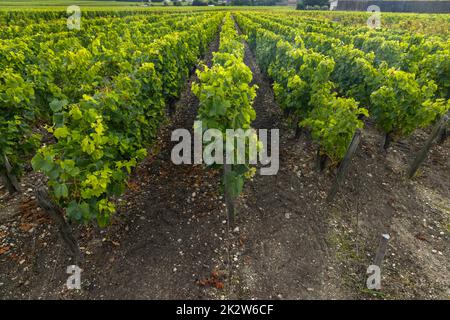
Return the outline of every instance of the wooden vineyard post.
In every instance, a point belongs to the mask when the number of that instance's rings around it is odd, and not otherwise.
[[[295,134],[295,139],[299,139],[300,137],[302,132],[302,128],[301,127],[297,125],[296,127]]]
[[[431,148],[434,141],[438,136],[445,128],[450,116],[450,111],[445,115],[438,121],[434,127],[432,132],[424,145],[417,155],[409,169],[407,174],[409,178],[412,178],[415,174],[420,166],[426,158],[428,153]]]
[[[295,134],[294,138],[297,139],[299,139],[301,135],[302,131],[302,129],[300,125],[299,124],[299,117],[297,116],[295,116],[293,122],[294,120],[295,130]]]
[[[449,136],[450,138],[450,130],[446,127],[444,125],[444,127],[441,132],[439,139],[438,137],[438,142],[439,144],[443,144],[447,139]]]
[[[318,148],[316,152],[316,170],[319,172],[321,172],[321,162],[320,149]]]
[[[232,196],[229,191],[228,179],[226,177],[231,171],[231,164],[224,164],[224,195],[227,213],[227,247],[228,269],[228,294],[232,284],[232,271],[231,248],[231,237],[232,239],[231,230],[233,223],[234,225],[235,211],[234,200]]]
[[[21,191],[20,190],[20,186],[17,178],[12,172],[12,167],[6,155],[3,155],[3,160],[5,168],[5,172],[6,173],[2,174],[6,187],[8,190],[10,194]]]
[[[46,213],[50,216],[57,226],[61,237],[63,241],[69,250],[72,257],[76,264],[80,258],[80,253],[78,244],[72,233],[71,229],[64,218],[61,209],[57,205],[53,203],[45,187],[40,183],[36,188],[35,192],[38,203],[40,207],[44,209]]]
[[[388,245],[388,242],[390,238],[389,234],[382,234],[377,250],[373,263],[367,270],[367,274],[371,274],[366,282],[367,288],[371,290],[375,289],[377,290],[381,290],[381,269],[382,263],[386,253]]]
[[[2,173],[1,176],[3,181],[5,185],[7,190],[8,190],[9,194],[13,194],[13,193],[17,192],[17,191],[9,179],[7,174],[6,173]]]
[[[381,145],[381,151],[385,151],[384,152],[388,149],[391,144],[392,140],[392,132],[389,132],[384,134]]]
[[[379,266],[377,267],[381,268],[382,263],[387,250],[388,242],[390,238],[390,235],[388,234],[382,234],[382,235],[376,255],[374,261],[374,265]]]
[[[321,152],[320,147],[319,147],[316,152],[316,171],[320,173],[324,171],[326,167],[328,159],[326,155],[321,155]]]
[[[235,208],[234,204],[234,200],[231,194],[228,192],[229,188],[226,177],[231,171],[231,165],[229,164],[224,164],[224,195],[226,207],[227,212],[228,224],[229,227],[234,224]]]
[[[334,198],[338,191],[340,185],[341,185],[348,170],[349,165],[358,146],[360,142],[361,136],[361,130],[357,129],[348,148],[343,160],[340,165],[335,179],[329,193],[327,198],[327,202],[331,202]]]

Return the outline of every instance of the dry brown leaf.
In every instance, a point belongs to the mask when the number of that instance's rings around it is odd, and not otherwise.
[[[215,286],[217,289],[223,289],[224,287],[224,286],[223,282],[219,281],[216,281]]]
[[[429,241],[425,235],[420,233],[419,233],[415,235],[415,238],[420,239],[418,240],[429,242]]]
[[[139,191],[139,189],[140,189],[138,184],[137,183],[133,181],[129,181],[128,184],[128,188],[132,191]]]
[[[111,240],[111,243],[115,246],[120,246],[120,243],[115,241]]]
[[[33,225],[30,223],[22,223],[19,227],[21,231],[26,232],[28,232],[32,227],[33,229]]]

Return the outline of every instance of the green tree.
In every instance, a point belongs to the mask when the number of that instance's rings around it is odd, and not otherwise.
[[[320,7],[325,6],[329,7],[329,1],[327,0],[299,0],[297,3],[297,10],[302,10],[306,9],[307,6],[311,7],[315,6],[319,6]]]

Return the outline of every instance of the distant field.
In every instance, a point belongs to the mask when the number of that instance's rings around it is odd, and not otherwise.
[[[220,6],[209,7],[205,6],[191,6],[186,3],[182,3],[182,7],[170,5],[165,7],[162,2],[157,3],[153,2],[151,6],[144,6],[142,2],[103,1],[96,1],[82,0],[78,1],[74,0],[48,0],[44,1],[30,0],[6,1],[0,0],[0,10],[19,9],[36,9],[59,10],[63,7],[66,7],[72,5],[77,5],[86,9],[120,9],[127,10],[131,9],[148,10],[160,10],[163,8],[169,10],[186,10],[191,9],[198,10],[225,9],[264,10],[275,10],[280,11],[293,10],[296,8],[292,6],[252,6],[254,7],[246,6],[242,7],[226,6],[228,7]]]
[[[28,0],[6,1],[0,0],[0,7],[37,7],[60,6],[76,5],[103,6],[139,6],[142,4],[138,2],[130,2],[108,1],[89,1],[83,0],[79,1],[71,0],[56,0],[38,1]]]
[[[133,2],[111,1],[95,1],[83,0],[79,1],[71,0],[58,0],[36,1],[30,0],[6,1],[0,0],[0,8],[43,8],[50,9],[55,8],[66,7],[72,5],[77,5],[82,7],[103,8],[112,8],[110,7],[127,9],[132,8],[143,8],[143,2]],[[153,3],[151,7],[161,7],[164,5],[161,3]],[[144,7],[146,8],[152,8],[150,7]]]

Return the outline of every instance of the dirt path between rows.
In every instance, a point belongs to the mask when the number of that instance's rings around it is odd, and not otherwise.
[[[300,150],[302,146],[293,141],[290,130],[283,123],[281,111],[275,102],[271,84],[258,68],[254,57],[245,43],[245,63],[251,68],[253,75],[253,84],[258,85],[257,96],[254,102],[257,117],[252,126],[256,129],[280,129],[280,167],[277,175],[265,176],[257,174],[252,181],[247,183],[244,194],[239,201],[236,224],[240,232],[235,238],[233,254],[233,281],[232,298],[285,299],[336,298],[344,297],[325,274],[330,263],[326,241],[327,232],[327,214],[320,205],[320,193],[315,190],[309,194],[304,194],[304,184],[311,184],[304,179],[300,179],[292,173],[293,165],[306,164],[308,159],[300,159],[293,155],[292,148]]]

